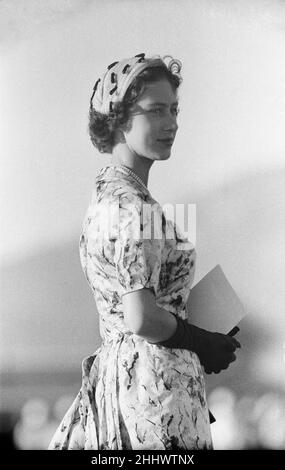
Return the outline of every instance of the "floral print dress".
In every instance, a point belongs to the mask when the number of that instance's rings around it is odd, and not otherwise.
[[[179,233],[179,229],[174,222],[167,220],[161,207],[148,191],[131,176],[124,173],[119,166],[110,165],[101,169],[96,179],[95,188],[83,224],[79,242],[80,259],[86,279],[91,289],[97,306],[102,344],[95,352],[82,361],[82,383],[81,388],[59,425],[49,445],[49,450],[64,449],[109,450],[132,449],[138,450],[213,449],[203,371],[198,357],[195,353],[185,349],[173,349],[150,343],[132,332],[125,325],[122,304],[122,295],[145,287],[152,290],[158,306],[184,319],[188,317],[186,304],[194,276],[196,253],[193,245]],[[146,207],[153,212],[144,211]]]

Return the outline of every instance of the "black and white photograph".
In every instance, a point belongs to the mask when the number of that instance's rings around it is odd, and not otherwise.
[[[285,1],[277,0],[0,0],[0,134],[1,184],[0,443],[2,450],[90,450],[89,464],[101,464],[126,467],[129,456],[154,450],[157,461],[146,464],[195,464],[196,451],[285,450],[285,247]]]

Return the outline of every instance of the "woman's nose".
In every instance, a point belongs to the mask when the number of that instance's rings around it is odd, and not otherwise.
[[[165,130],[171,130],[175,132],[177,131],[178,127],[177,120],[177,116],[175,115],[170,114],[165,125]]]

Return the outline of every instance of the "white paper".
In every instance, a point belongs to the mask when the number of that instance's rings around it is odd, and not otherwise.
[[[220,265],[217,265],[191,289],[187,305],[188,313],[188,322],[192,324],[210,331],[223,333],[225,334],[229,333],[231,329],[237,325],[246,314],[244,307],[239,298],[226,277]]]

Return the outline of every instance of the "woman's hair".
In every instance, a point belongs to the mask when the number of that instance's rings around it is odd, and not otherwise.
[[[111,153],[115,144],[115,134],[117,129],[126,125],[129,119],[129,112],[131,107],[139,98],[143,92],[146,86],[146,84],[155,82],[166,77],[175,93],[181,82],[181,79],[166,68],[162,66],[145,68],[140,74],[136,76],[134,80],[129,87],[122,101],[114,104],[113,111],[107,115],[99,113],[91,106],[89,110],[89,116],[88,131],[93,145],[98,149],[100,153]]]

